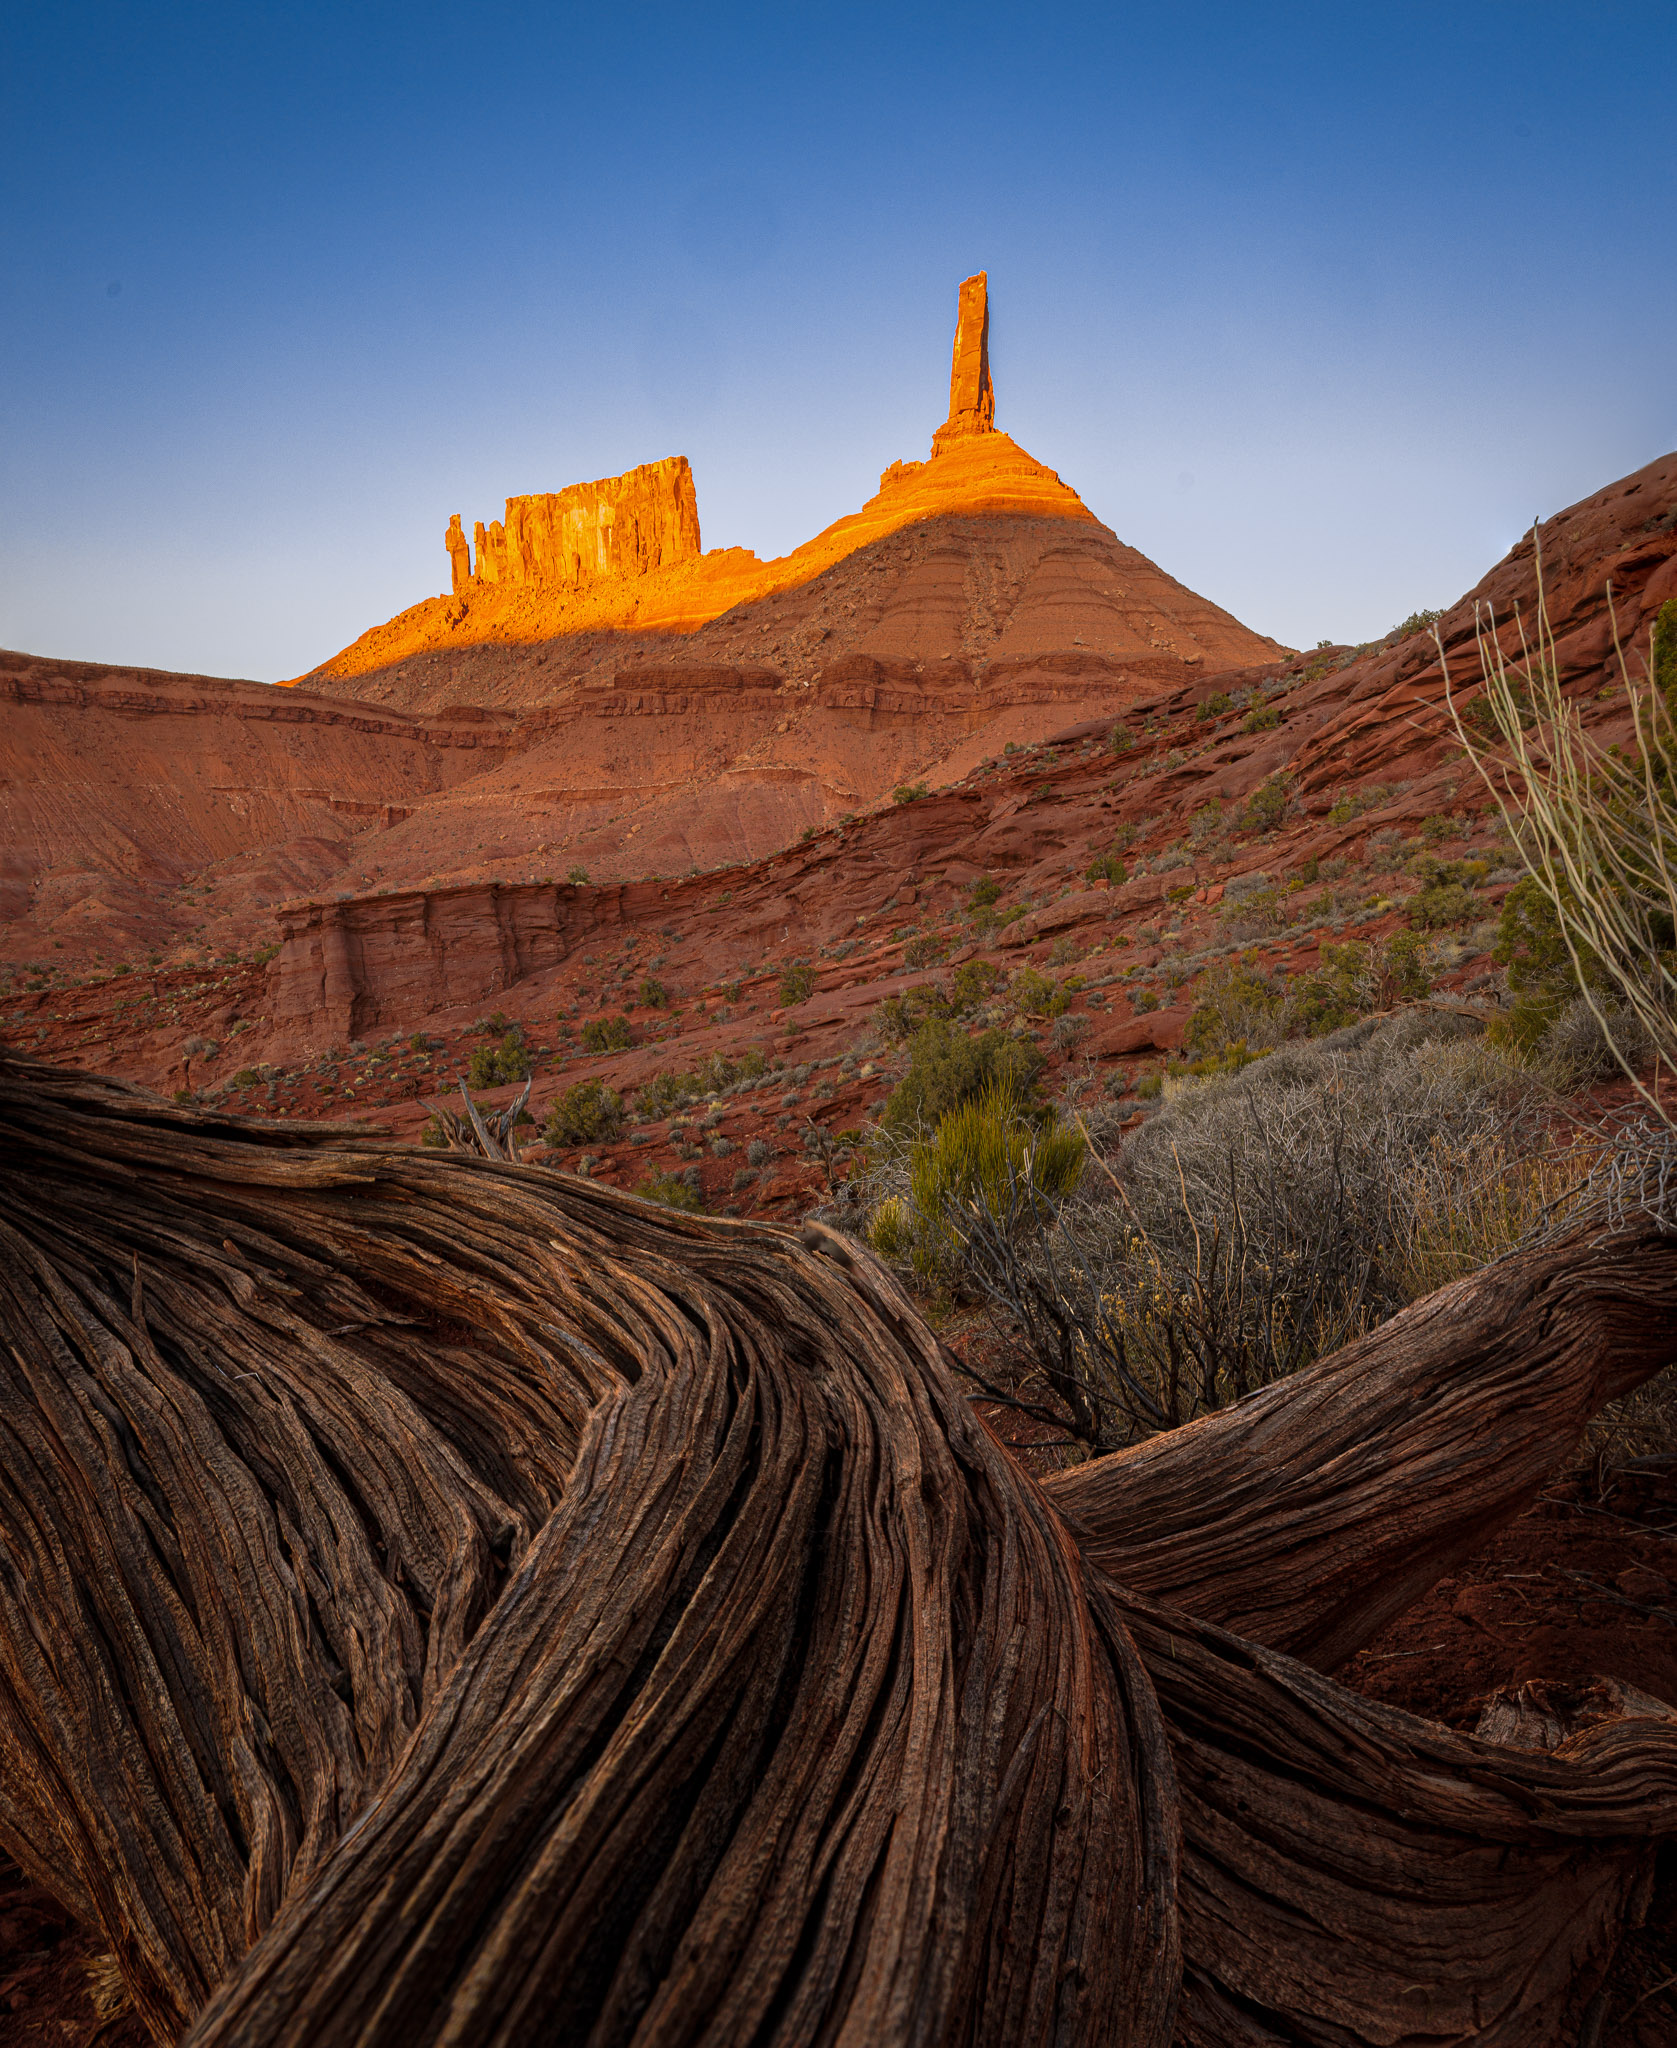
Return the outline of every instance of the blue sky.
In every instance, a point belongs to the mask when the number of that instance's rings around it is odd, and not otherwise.
[[[779,554],[864,500],[891,459],[922,455],[944,410],[957,280],[988,268],[998,421],[1130,542],[1258,629],[1295,644],[1370,636],[1469,587],[1525,526],[1677,444],[1673,119],[1677,13],[1670,5],[1454,0],[1454,4],[957,7],[80,6],[8,10],[0,64],[0,643],[50,654],[273,679],[297,673],[446,580],[446,517],[495,517],[504,499],[679,452],[693,459],[705,540]]]

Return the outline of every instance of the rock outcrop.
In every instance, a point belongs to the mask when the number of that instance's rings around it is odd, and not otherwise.
[[[461,516],[457,513],[452,515],[445,536],[445,545],[451,563],[451,592],[457,595],[468,586],[471,574],[471,558],[462,527]],[[482,546],[482,528],[480,524],[477,529],[480,553]]]
[[[508,498],[503,522],[475,522],[476,581],[488,585],[544,584],[562,591],[576,591],[597,583],[637,578],[697,559],[701,549],[696,493],[690,466],[686,457],[671,457],[613,477],[570,486],[561,491]],[[460,569],[466,546],[458,514],[449,527],[447,542],[454,569],[454,592],[468,587]]]
[[[988,357],[988,334],[987,273],[981,272],[963,281],[959,292],[957,325],[952,354],[949,418],[933,437],[933,453],[938,454],[951,442],[974,434],[994,432],[994,397]]]

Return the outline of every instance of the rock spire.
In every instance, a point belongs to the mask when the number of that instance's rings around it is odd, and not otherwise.
[[[953,439],[994,431],[994,397],[988,357],[988,326],[987,273],[981,272],[963,281],[959,289],[957,325],[952,354],[949,417],[933,438],[934,453]]]
[[[453,593],[458,594],[468,586],[472,572],[469,546],[463,533],[461,515],[457,513],[452,515],[445,536],[445,545],[450,557]]]

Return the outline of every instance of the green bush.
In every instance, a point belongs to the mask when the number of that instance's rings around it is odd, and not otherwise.
[[[1393,933],[1383,948],[1382,965],[1393,994],[1399,998],[1414,1000],[1424,998],[1431,989],[1430,949],[1421,933],[1413,931]]]
[[[1280,771],[1265,780],[1250,796],[1242,812],[1240,821],[1244,829],[1267,834],[1277,829],[1285,817],[1292,798],[1292,777],[1284,771]]]
[[[742,1082],[755,1080],[768,1071],[768,1062],[759,1048],[751,1047],[736,1058],[720,1052],[713,1052],[696,1070],[685,1072],[670,1070],[653,1076],[638,1089],[634,1104],[636,1117],[642,1121],[659,1120],[704,1097],[731,1089]]]
[[[468,1085],[474,1089],[486,1089],[522,1081],[530,1077],[531,1064],[521,1031],[512,1026],[495,1045],[477,1047],[471,1054],[468,1066]]]
[[[1275,977],[1266,974],[1249,958],[1203,974],[1196,989],[1196,1003],[1184,1032],[1184,1050],[1196,1058],[1219,1054],[1228,1044],[1253,1040],[1274,1043],[1284,1032],[1285,990]]]
[[[954,972],[949,985],[949,998],[952,1009],[959,1015],[978,1007],[989,998],[1002,980],[1002,971],[995,963],[985,960],[973,960],[965,963]]]
[[[942,1115],[933,1135],[914,1144],[909,1155],[909,1192],[883,1200],[870,1221],[869,1240],[883,1257],[909,1260],[923,1279],[958,1274],[964,1248],[963,1213],[976,1201],[994,1216],[1012,1216],[1017,1227],[1029,1228],[1048,1220],[1054,1203],[1073,1193],[1082,1175],[1087,1147],[1077,1127],[1040,1122],[1023,1113],[1010,1088],[992,1086]]]
[[[574,865],[568,870],[566,879],[569,884],[575,886],[586,885],[589,880],[588,871],[580,865]]]
[[[906,969],[915,970],[934,965],[942,960],[945,950],[944,943],[937,936],[927,933],[918,933],[905,944],[903,952],[903,964]]]
[[[1121,885],[1127,881],[1127,869],[1123,860],[1114,851],[1096,855],[1085,871],[1085,879],[1091,882],[1107,881],[1115,885]]]
[[[908,1070],[889,1096],[881,1120],[886,1131],[901,1136],[932,1127],[949,1111],[993,1088],[1007,1088],[1022,1110],[1033,1101],[1037,1079],[1046,1061],[1035,1047],[996,1028],[972,1038],[945,1018],[931,1018],[919,1026],[911,1040]]]
[[[1135,745],[1135,734],[1124,724],[1118,721],[1111,729],[1108,740],[1109,749],[1115,754],[1121,754],[1130,750]]]
[[[974,907],[983,908],[993,905],[999,899],[1001,892],[1000,884],[989,877],[982,877],[972,884],[970,895],[970,902]]]
[[[583,1024],[581,1034],[583,1048],[589,1054],[629,1048],[634,1042],[633,1032],[626,1016],[618,1015],[611,1017],[590,1019]]]
[[[1136,1085],[1135,1093],[1141,1100],[1150,1101],[1160,1098],[1163,1087],[1163,1075],[1156,1071],[1143,1075]]]
[[[980,960],[964,963],[946,984],[930,982],[882,999],[870,1021],[881,1036],[900,1042],[908,1039],[926,1022],[966,1015],[983,1004],[992,995],[1002,978],[1000,969],[992,962]]]
[[[1460,882],[1438,880],[1430,883],[1408,899],[1405,907],[1412,924],[1417,930],[1427,931],[1465,924],[1477,916],[1480,900],[1471,888]]]
[[[235,1073],[232,1078],[232,1085],[243,1088],[253,1087],[260,1084],[262,1076],[257,1068],[244,1068]]]
[[[1375,783],[1353,792],[1341,793],[1328,812],[1328,821],[1333,824],[1348,823],[1368,811],[1381,808],[1400,792],[1396,785]]]
[[[1134,1011],[1139,1014],[1151,1013],[1159,1008],[1160,998],[1158,990],[1148,987],[1144,987],[1132,991],[1130,997],[1131,1004]]]
[[[904,805],[921,800],[929,794],[928,785],[924,782],[915,782],[896,786],[891,792],[893,804]]]
[[[1242,722],[1243,729],[1250,734],[1279,727],[1280,722],[1280,712],[1274,705],[1261,705],[1248,712]]]
[[[688,1212],[702,1212],[704,1205],[702,1194],[686,1180],[676,1174],[664,1173],[652,1177],[638,1185],[634,1192],[643,1199]]]
[[[779,1002],[783,1008],[802,1004],[814,993],[817,979],[812,968],[806,964],[796,963],[785,970],[780,977],[778,987]]]
[[[670,992],[664,984],[655,977],[648,975],[641,981],[638,994],[641,1007],[661,1009],[669,1006],[671,999]]]
[[[1227,693],[1219,691],[1215,693],[1198,707],[1197,716],[1202,722],[1218,719],[1233,709],[1233,701]]]
[[[622,1129],[625,1114],[621,1097],[596,1078],[574,1083],[552,1105],[543,1132],[546,1143],[554,1149],[613,1139]]]
[[[1049,1020],[1059,1016],[1069,1007],[1070,996],[1058,983],[1035,968],[1025,967],[1014,973],[1007,987],[1007,1000],[1023,1016]]]

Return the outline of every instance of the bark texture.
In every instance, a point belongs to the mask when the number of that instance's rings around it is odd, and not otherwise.
[[[1665,1355],[1677,1246],[1637,1230],[1499,1268],[1491,1330],[1530,1318],[1551,1348],[1454,1342],[1473,1305],[1399,1319],[1377,1374],[1348,1356],[1288,1388],[1261,1397],[1262,1444],[1236,1436],[1239,1507],[1191,1430],[1146,1469],[1133,1513],[1122,1459],[1047,1492],[1019,1470],[966,1406],[936,1345],[890,1278],[840,1238],[689,1218],[539,1168],[388,1149],[351,1133],[211,1119],[89,1077],[0,1060],[0,1845],[107,1936],[156,2038],[197,2043],[1163,2043],[1544,2041],[1601,1968],[1677,1807],[1677,1727],[1622,1717],[1543,1754],[1465,1738],[1350,1696],[1317,1670],[1219,1625],[1232,1618],[1296,1649],[1343,1654],[1359,1599],[1385,1614],[1394,1558],[1420,1586],[1565,1453],[1565,1419]],[[1535,1411],[1512,1475],[1478,1441],[1518,1383]],[[1624,1356],[1591,1366],[1586,1336],[1607,1316]],[[1320,1445],[1340,1444],[1338,1478],[1322,1486]]]

